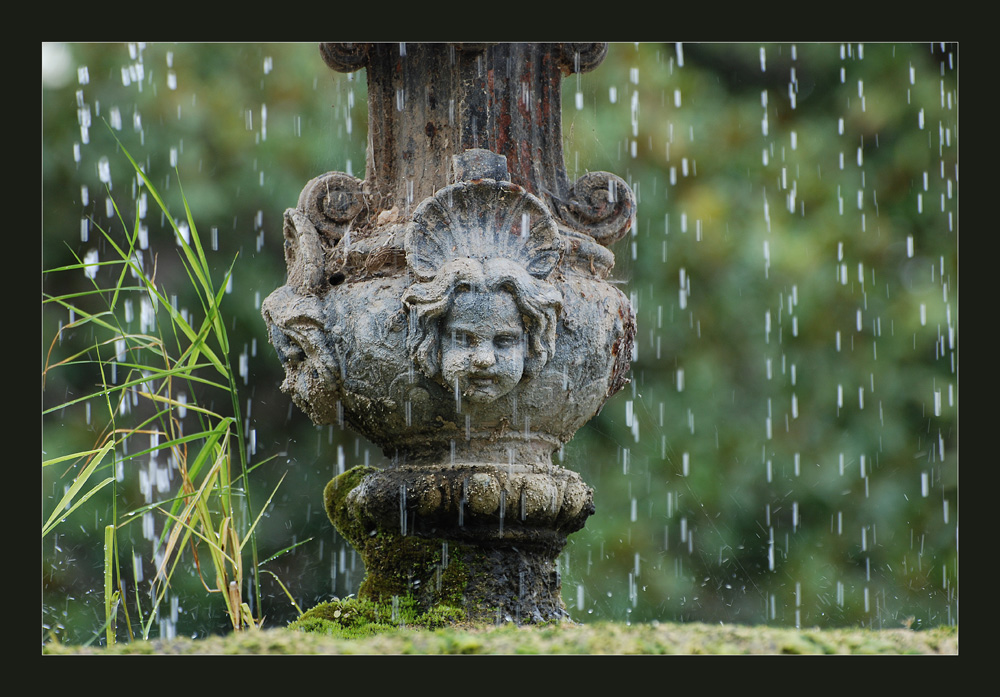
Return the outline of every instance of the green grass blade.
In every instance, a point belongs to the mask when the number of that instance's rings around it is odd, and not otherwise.
[[[69,504],[86,484],[90,477],[107,455],[115,446],[115,440],[109,440],[95,455],[76,479],[61,499],[41,530],[43,538],[66,516],[87,500],[95,493],[113,480],[113,477],[106,479],[88,492],[70,508]]]
[[[105,529],[104,556],[104,579],[105,611],[107,638],[107,646],[115,645],[115,625],[114,621],[120,595],[113,585],[113,568],[115,533],[116,529],[114,525],[107,525]]]

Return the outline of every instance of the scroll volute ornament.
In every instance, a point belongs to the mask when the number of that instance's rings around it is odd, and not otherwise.
[[[366,207],[362,190],[363,182],[341,172],[330,172],[308,182],[300,195],[297,207],[286,211],[283,229],[285,258],[288,275],[287,285],[306,295],[322,294],[331,281],[331,270],[327,261],[332,255],[339,242],[348,234],[359,215]]]

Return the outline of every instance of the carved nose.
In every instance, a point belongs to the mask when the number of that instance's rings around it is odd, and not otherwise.
[[[473,365],[478,368],[485,368],[495,364],[495,357],[492,350],[484,346],[473,353],[472,360]]]

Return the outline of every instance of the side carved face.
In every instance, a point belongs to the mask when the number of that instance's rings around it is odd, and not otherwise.
[[[515,388],[522,378],[527,350],[525,331],[519,310],[512,295],[504,291],[485,292],[469,291],[456,294],[453,303],[442,324],[440,356],[441,376],[446,385],[453,386],[457,394],[474,403],[489,403],[505,395]]]

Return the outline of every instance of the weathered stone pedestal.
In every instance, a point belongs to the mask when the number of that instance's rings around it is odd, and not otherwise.
[[[566,542],[566,535],[582,528],[587,517],[594,511],[592,492],[575,473],[556,467],[512,466],[508,468],[479,463],[457,463],[453,467],[407,466],[382,470],[360,467],[338,476],[326,487],[325,502],[333,522],[365,559],[366,575],[359,594],[386,602],[393,596],[412,595],[424,606],[446,604],[463,608],[471,620],[540,621],[567,618],[560,594],[560,580],[555,561]]]
[[[336,527],[362,555],[367,571],[358,595],[383,602],[409,594],[424,607],[445,604],[461,607],[470,619],[538,622],[566,618],[556,561],[567,540],[594,511],[593,492],[576,473],[552,463],[552,455],[626,383],[635,328],[629,299],[605,280],[615,260],[607,247],[631,228],[635,202],[624,180],[596,171],[570,184],[564,171],[558,94],[562,75],[596,66],[604,56],[604,45],[323,44],[323,57],[336,70],[368,69],[370,143],[365,181],[332,171],[306,184],[297,207],[286,212],[284,232],[288,282],[265,300],[263,311],[272,343],[287,372],[283,388],[316,423],[346,423],[380,446],[393,464],[385,469],[355,468],[332,480],[325,490],[326,509]]]

